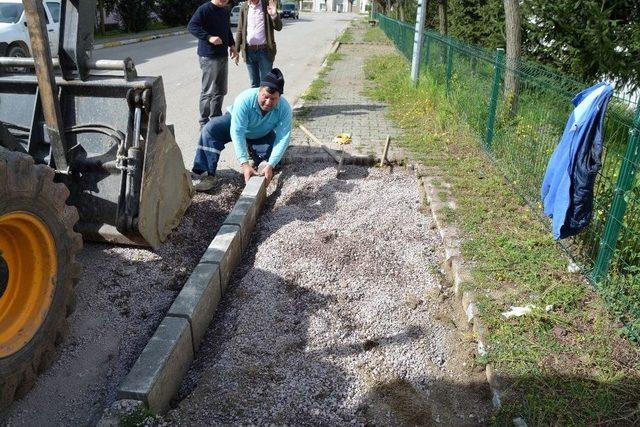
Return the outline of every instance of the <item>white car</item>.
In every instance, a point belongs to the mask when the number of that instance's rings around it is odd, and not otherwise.
[[[31,56],[31,48],[24,10],[21,0],[0,0],[0,56],[19,57],[27,57]],[[46,19],[46,24],[52,56],[56,57],[58,52],[60,9],[60,0],[44,0]]]
[[[239,20],[240,10],[240,6],[235,6],[231,9],[230,16],[230,24],[231,26],[235,26],[237,27]]]

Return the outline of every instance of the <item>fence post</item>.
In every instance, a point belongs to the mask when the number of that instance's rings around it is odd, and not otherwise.
[[[450,87],[450,81],[452,76],[453,56],[453,52],[454,52],[449,39],[449,43],[447,45],[447,56],[446,77],[446,91],[447,95],[448,95]]]
[[[599,282],[607,278],[611,261],[613,257],[615,249],[617,243],[627,207],[626,193],[632,188],[640,159],[640,104],[636,110],[635,119],[629,132],[629,139],[624,158],[621,164],[620,170],[615,190],[614,197],[608,216],[607,223],[601,238],[599,251],[592,274],[592,278],[595,282]]]
[[[503,48],[498,48],[496,51],[494,77],[491,96],[489,104],[485,144],[486,151],[491,151],[493,138],[499,92],[500,84],[502,77],[502,65],[505,52]]]
[[[426,69],[428,70],[428,67],[430,58],[431,38],[427,33],[425,37],[426,38],[425,57],[424,61]]]

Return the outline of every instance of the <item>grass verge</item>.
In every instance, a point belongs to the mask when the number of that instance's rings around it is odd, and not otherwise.
[[[345,54],[334,52],[327,55],[323,66],[318,74],[318,78],[315,79],[300,97],[306,101],[316,101],[321,99],[324,93],[324,90],[327,85],[324,79],[332,69],[332,65],[343,58]]]
[[[363,36],[363,41],[367,43],[390,44],[389,41],[384,33],[380,28],[376,27],[371,27],[373,28],[368,28],[365,32]]]
[[[96,40],[107,39],[125,36],[138,36],[150,32],[162,30],[171,28],[171,27],[161,22],[154,21],[149,23],[148,27],[145,30],[138,33],[130,33],[120,29],[117,29],[106,31],[105,34],[99,34],[97,31],[95,35]]]
[[[446,97],[444,86],[424,75],[416,89],[410,85],[408,65],[400,55],[395,54],[370,59],[365,66],[365,74],[371,82],[367,95],[390,104],[390,117],[403,132],[402,142],[423,165],[440,169],[458,201],[458,207],[448,218],[463,234],[463,256],[475,266],[472,281],[465,286],[478,296],[480,315],[489,332],[490,347],[482,362],[492,363],[498,374],[504,394],[502,406],[492,421],[498,425],[511,425],[514,418],[521,417],[530,425],[631,425],[640,423],[640,350],[622,336],[619,324],[613,321],[602,300],[579,275],[567,272],[567,260],[543,225],[534,215],[480,148],[478,138],[460,118],[461,114]],[[530,304],[536,306],[528,316],[506,319],[501,315],[512,306],[525,306]]]
[[[352,42],[354,37],[353,32],[351,28],[347,28],[341,35],[337,40],[341,43],[350,43]]]

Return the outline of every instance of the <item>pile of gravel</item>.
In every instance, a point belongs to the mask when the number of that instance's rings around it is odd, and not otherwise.
[[[94,425],[101,416],[103,409],[115,401],[117,387],[132,366],[236,201],[242,189],[243,179],[238,173],[220,176],[218,186],[209,193],[197,193],[180,225],[165,244],[156,251],[139,248],[87,243],[79,255],[79,260],[85,270],[76,290],[78,303],[76,310],[69,319],[69,335],[59,349],[59,358],[50,369],[40,376],[34,389],[22,400],[14,403],[6,414],[0,418],[0,424],[19,425]]]
[[[234,277],[166,421],[182,425],[225,424],[425,424],[474,425],[484,423],[491,402],[481,368],[473,366],[473,344],[455,326],[465,327],[445,290],[440,286],[437,266],[441,243],[429,217],[421,214],[417,180],[407,172],[347,167],[340,180],[335,178],[335,167],[308,165],[287,166],[270,189],[268,205],[259,221],[251,245]]]

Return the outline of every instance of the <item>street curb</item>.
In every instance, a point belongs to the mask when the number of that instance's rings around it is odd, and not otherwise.
[[[163,413],[168,409],[170,401],[178,390],[183,378],[192,362],[196,351],[213,317],[226,288],[227,283],[234,269],[240,262],[243,251],[248,245],[258,217],[266,199],[266,185],[263,177],[252,177],[225,221],[173,303],[162,322],[117,390],[117,399],[139,401],[155,413]]]
[[[451,193],[451,185],[445,182],[442,173],[436,168],[428,168],[418,164],[415,170],[416,175],[423,189],[421,196],[423,203],[429,206],[437,230],[443,242],[445,257],[442,267],[448,283],[452,285],[454,293],[461,303],[460,307],[469,325],[473,327],[473,332],[477,342],[477,354],[481,357],[486,356],[488,347],[487,331],[479,315],[476,296],[473,292],[464,290],[464,285],[471,282],[472,278],[471,272],[472,266],[462,258],[460,234],[457,228],[446,223],[446,209],[457,210],[457,205]],[[492,395],[492,402],[495,410],[500,409],[502,392],[497,375],[492,365],[488,363],[485,368],[485,373]],[[445,195],[445,201],[441,196]]]
[[[109,41],[93,45],[93,50],[98,50],[106,48],[116,47],[131,44],[143,42],[158,39],[174,36],[184,35],[188,33],[187,29],[173,32],[165,33],[153,34],[145,36],[122,40],[116,41]]]

